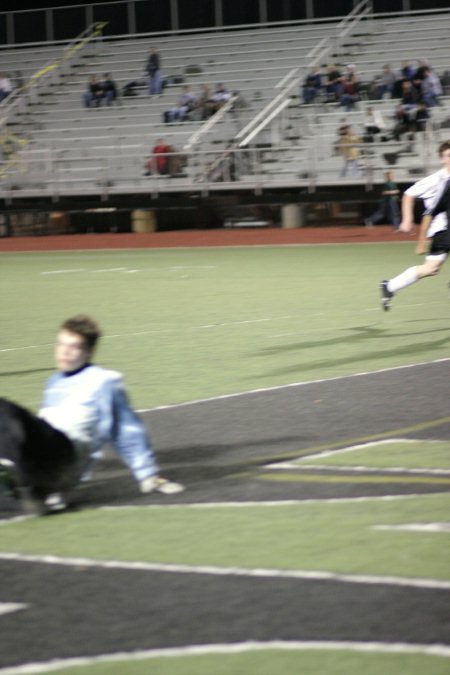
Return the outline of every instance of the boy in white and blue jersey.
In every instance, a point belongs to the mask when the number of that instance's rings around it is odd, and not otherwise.
[[[61,433],[66,454],[61,472],[61,490],[49,492],[46,481],[39,477],[39,487],[33,486],[33,476],[43,471],[28,471],[25,482],[37,498],[43,500],[47,510],[62,510],[65,506],[64,490],[70,482],[69,474],[74,485],[87,476],[94,462],[101,457],[102,446],[110,442],[130,470],[144,493],[158,491],[169,495],[183,490],[181,485],[161,478],[148,434],[143,423],[130,405],[120,373],[92,364],[91,359],[101,332],[94,319],[84,315],[78,315],[69,319],[63,323],[58,333],[55,346],[55,360],[58,371],[49,378],[45,388],[42,405],[36,421],[30,413],[13,404],[3,401],[0,411],[3,415],[2,422],[7,429],[7,414],[19,416],[24,427],[32,426],[36,448],[33,450],[33,441],[22,447],[17,446],[9,450],[11,457],[22,459],[25,452],[31,455],[34,462],[39,460],[42,446],[46,446],[48,467],[52,471],[51,452],[56,466],[60,460],[59,451],[61,436],[54,438],[55,434]],[[29,457],[22,464],[29,467]],[[57,480],[51,484],[57,485]]]

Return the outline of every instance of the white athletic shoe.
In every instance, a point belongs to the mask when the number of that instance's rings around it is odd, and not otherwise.
[[[62,494],[60,493],[51,493],[45,498],[44,503],[46,513],[51,513],[60,512],[66,510],[67,504]]]
[[[147,494],[155,491],[167,495],[176,494],[184,490],[184,486],[178,483],[167,480],[158,476],[151,476],[139,482],[140,490],[142,493]]]

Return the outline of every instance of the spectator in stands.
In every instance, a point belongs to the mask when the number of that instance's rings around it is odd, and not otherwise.
[[[392,94],[392,98],[397,98],[397,99],[402,97],[403,85],[404,81],[411,81],[415,71],[415,69],[412,65],[405,61],[402,63],[400,71],[395,81],[393,90]]]
[[[337,129],[337,136],[333,146],[333,155],[337,155],[341,154],[341,145],[342,137],[347,133],[348,123],[347,118],[341,118],[340,123]]]
[[[342,75],[341,73],[334,64],[329,64],[327,68],[327,72],[325,78],[325,85],[326,97],[328,102],[339,101],[342,91]]]
[[[116,84],[112,78],[110,73],[106,73],[100,83],[102,89],[105,102],[109,107],[113,102],[118,101],[118,90]]]
[[[149,50],[146,69],[149,79],[149,95],[160,95],[162,91],[161,63],[161,59],[158,51],[155,47],[151,47]]]
[[[378,207],[375,211],[369,218],[365,219],[365,223],[366,227],[373,227],[374,223],[385,222],[392,225],[395,231],[398,231],[401,219],[399,204],[399,190],[397,185],[394,180],[394,173],[388,170],[385,174],[385,182],[382,188],[381,197]]]
[[[206,84],[202,84],[201,87],[200,94],[197,95],[195,109],[191,112],[190,117],[193,119],[206,120],[209,114],[208,104],[211,97],[211,87]]]
[[[347,170],[350,169],[353,176],[358,177],[361,173],[361,169],[359,164],[360,152],[359,144],[361,143],[361,138],[357,135],[353,133],[351,125],[347,125],[341,138],[340,145],[340,151],[344,158],[344,165],[341,171],[341,177],[343,177],[347,174]]]
[[[152,149],[151,156],[146,162],[145,165],[146,171],[144,175],[151,175],[156,173],[162,175],[167,175],[169,172],[169,160],[168,153],[170,153],[172,148],[160,137]]]
[[[364,123],[365,132],[364,139],[365,142],[374,142],[376,136],[386,130],[386,125],[383,117],[380,111],[376,110],[372,107],[368,107],[365,114]]]
[[[393,136],[396,141],[401,141],[401,136],[405,133],[412,133],[414,129],[413,122],[413,116],[411,116],[411,111],[401,104],[399,104],[396,109],[394,115],[395,119],[395,123],[394,127],[392,131]]]
[[[426,103],[427,106],[431,107],[439,105],[439,97],[443,95],[443,90],[439,76],[433,71],[431,67],[427,67],[424,72],[424,77],[421,83],[422,100]]]
[[[13,89],[13,85],[9,77],[4,72],[0,72],[0,102],[9,96]]]
[[[391,98],[393,93],[396,79],[395,73],[393,71],[390,64],[383,65],[382,73],[379,78],[378,87],[378,96],[380,99],[387,98]]]
[[[306,75],[302,88],[302,95],[303,103],[308,104],[313,102],[317,97],[320,93],[322,88],[322,78],[320,70],[320,67],[314,67],[311,72]]]
[[[89,108],[90,107],[99,107],[104,97],[104,94],[102,86],[95,75],[91,75],[89,79],[87,90],[84,92],[83,97],[84,105]]]
[[[420,98],[420,96],[417,90],[410,81],[404,81],[402,85],[402,93],[400,106],[402,115],[404,113],[411,120],[418,105]]]
[[[340,104],[344,106],[347,112],[353,111],[355,104],[359,99],[359,80],[354,66],[348,66],[341,80],[341,87]]]
[[[423,59],[418,61],[418,65],[411,79],[413,85],[417,91],[420,100],[422,97],[422,83],[425,77],[426,72],[429,67],[428,62]]]
[[[189,85],[184,85],[182,92],[177,101],[177,105],[163,112],[163,121],[167,123],[178,121],[184,121],[188,119],[189,113],[196,107],[196,97]]]
[[[411,120],[412,124],[412,132],[422,132],[426,130],[427,124],[430,117],[430,113],[427,104],[423,101],[419,103],[414,115]]]
[[[405,80],[412,80],[414,74],[416,69],[409,62],[405,61],[403,61],[401,65],[400,76],[399,80],[400,79]]]
[[[212,116],[216,112],[231,98],[232,94],[225,86],[223,83],[218,83],[215,90],[206,103],[206,107],[207,117]]]

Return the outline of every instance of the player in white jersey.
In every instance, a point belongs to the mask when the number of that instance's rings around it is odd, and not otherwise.
[[[432,239],[424,264],[410,267],[392,279],[382,281],[380,285],[382,307],[385,311],[389,310],[392,298],[398,291],[424,278],[436,275],[447,258],[450,251],[448,221],[446,213],[442,211],[432,218],[426,217],[423,221],[416,249],[417,254],[426,254],[428,249],[427,239]],[[399,227],[400,231],[409,232],[414,228],[414,203],[417,198],[422,199],[427,213],[431,213],[445,191],[450,179],[450,140],[440,144],[438,151],[442,169],[420,180],[405,191],[402,200],[402,221]]]

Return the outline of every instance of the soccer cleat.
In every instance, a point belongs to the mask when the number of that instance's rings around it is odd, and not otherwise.
[[[151,476],[139,482],[140,484],[140,491],[145,494],[153,492],[159,492],[166,495],[176,494],[184,490],[184,486],[178,483],[167,480],[158,476]]]
[[[45,513],[55,513],[63,511],[67,509],[67,504],[62,494],[60,493],[51,493],[45,498],[44,503]]]
[[[390,307],[392,297],[394,296],[394,293],[388,290],[388,280],[383,280],[380,284],[382,309],[385,311],[388,311]]]

